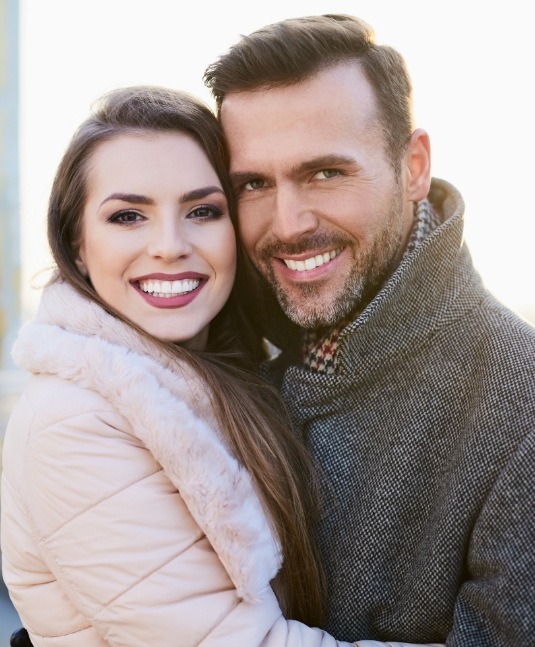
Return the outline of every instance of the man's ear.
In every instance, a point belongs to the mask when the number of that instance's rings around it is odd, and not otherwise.
[[[430,189],[431,179],[431,167],[430,144],[429,136],[425,130],[418,129],[413,132],[406,155],[406,165],[408,181],[407,188],[407,199],[413,202],[418,202],[426,198]]]

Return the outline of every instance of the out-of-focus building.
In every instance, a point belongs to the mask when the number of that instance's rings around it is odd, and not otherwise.
[[[10,355],[10,349],[19,328],[21,320],[21,240],[19,186],[19,11],[18,0],[0,0],[0,449],[8,413],[21,387],[21,374],[14,368]]]
[[[19,188],[19,57],[18,53],[19,41],[19,15],[18,0],[0,0],[0,370],[12,368],[9,350],[20,324],[20,278],[21,274]]]
[[[8,414],[21,387],[21,374],[14,369],[10,356],[10,347],[20,325],[21,315],[20,279],[21,273],[19,187],[19,60],[18,52],[19,42],[19,11],[18,0],[0,0],[0,452]],[[7,647],[10,633],[20,626],[20,621],[10,602],[0,576],[0,647]]]

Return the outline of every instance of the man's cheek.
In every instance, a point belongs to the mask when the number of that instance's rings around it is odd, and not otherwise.
[[[239,233],[242,244],[249,255],[253,256],[256,247],[260,241],[262,236],[260,229],[252,222],[250,218],[239,219]]]

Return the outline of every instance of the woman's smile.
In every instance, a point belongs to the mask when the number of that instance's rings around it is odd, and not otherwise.
[[[136,279],[130,281],[132,285],[140,294],[148,304],[157,308],[178,308],[186,306],[190,303],[199,295],[209,278],[206,274],[202,274],[194,272],[185,272],[174,275],[165,275],[160,273]]]

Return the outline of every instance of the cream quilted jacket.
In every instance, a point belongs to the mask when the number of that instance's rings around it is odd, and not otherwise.
[[[229,454],[220,439],[205,388],[188,366],[177,372],[163,356],[157,358],[136,333],[62,283],[46,288],[36,321],[24,326],[14,349],[14,360],[32,374],[10,421],[4,447],[1,522],[4,577],[17,610],[36,647],[194,647],[306,647],[348,647],[323,632],[283,618],[269,583],[280,566],[280,550],[247,474]],[[360,645],[384,644],[364,641]]]

